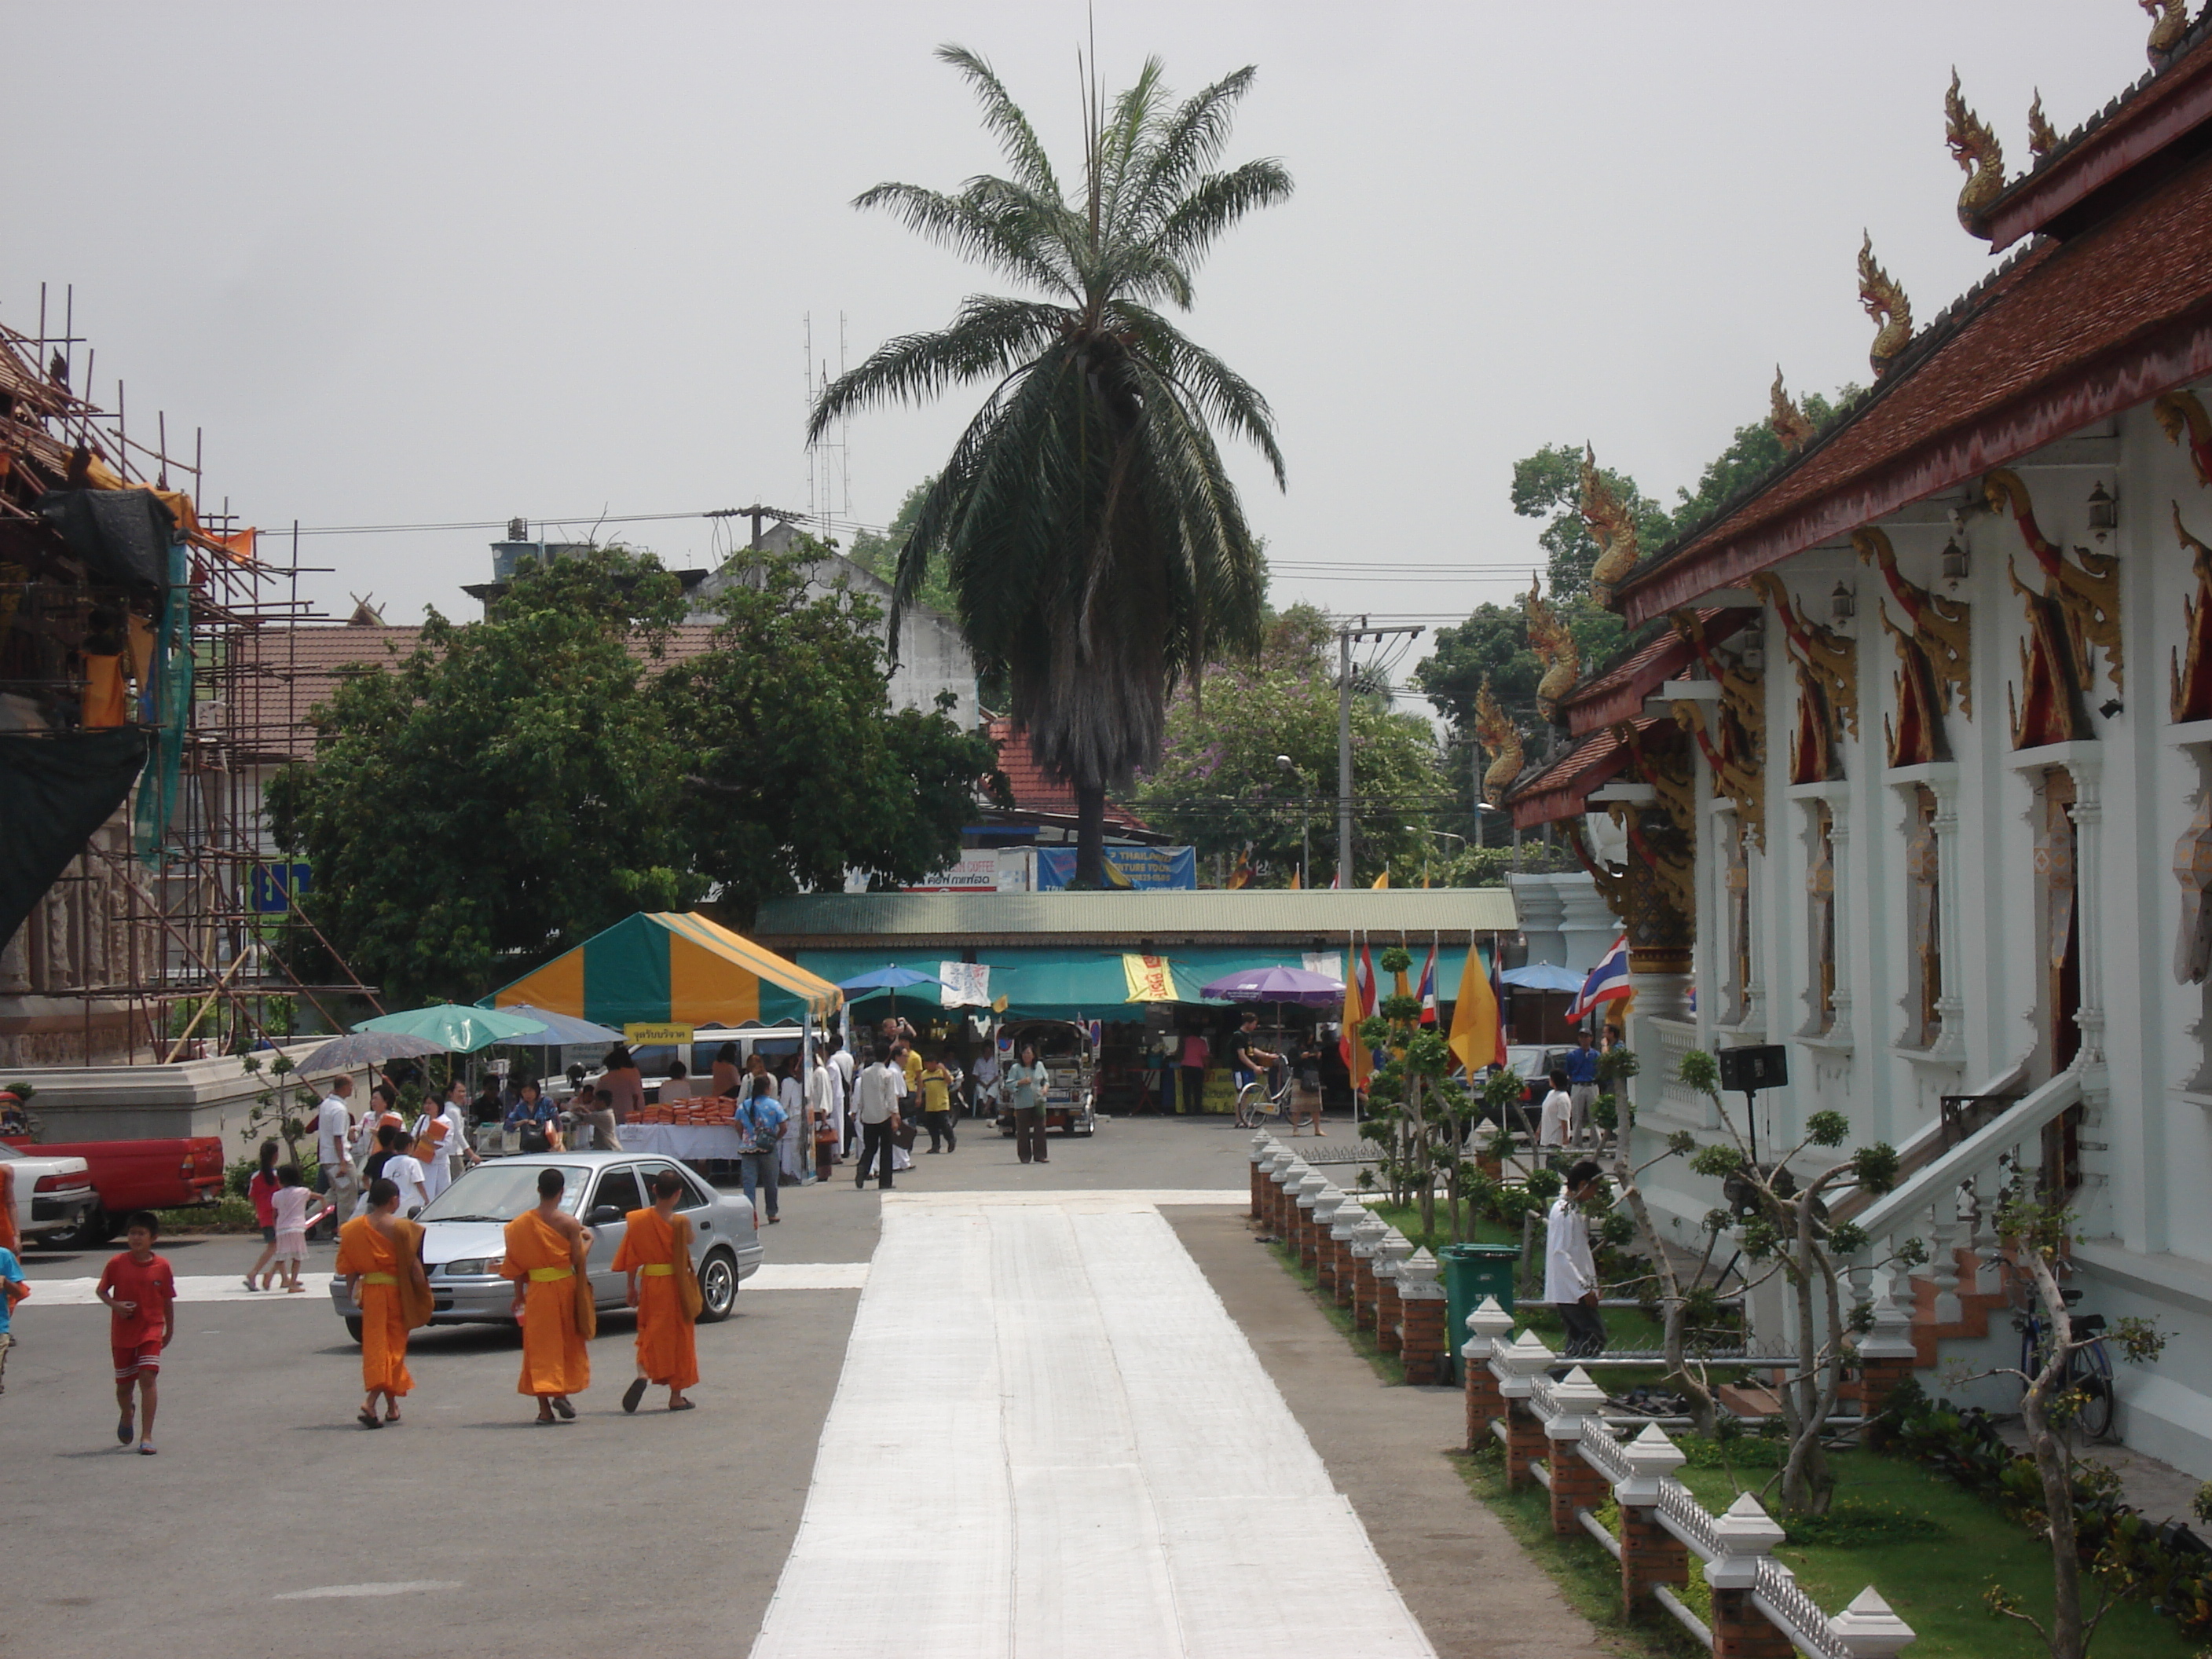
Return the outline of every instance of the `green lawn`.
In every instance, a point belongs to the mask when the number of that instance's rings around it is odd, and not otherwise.
[[[1432,1231],[1423,1231],[1418,1206],[1392,1204],[1360,1194],[1361,1206],[1406,1236],[1417,1246],[1425,1246],[1433,1251],[1456,1241],[1451,1234],[1449,1206],[1440,1200],[1436,1206],[1436,1225]],[[1519,1229],[1486,1218],[1473,1219],[1465,1242],[1470,1243],[1512,1245],[1518,1248],[1522,1242]],[[1462,1224],[1469,1224],[1467,1208],[1462,1206]]]

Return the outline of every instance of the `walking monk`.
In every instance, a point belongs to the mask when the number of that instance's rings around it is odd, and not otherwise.
[[[379,1176],[368,1184],[366,1212],[341,1226],[335,1272],[345,1278],[351,1299],[361,1310],[364,1402],[356,1419],[368,1430],[402,1421],[398,1398],[412,1391],[412,1380],[405,1363],[408,1331],[428,1323],[434,1303],[420,1255],[421,1226],[397,1214],[401,1195],[395,1182]],[[376,1408],[380,1396],[387,1407],[380,1423]]]
[[[540,1204],[506,1224],[502,1275],[516,1281],[513,1310],[524,1331],[523,1363],[517,1391],[538,1399],[539,1425],[575,1418],[571,1395],[589,1386],[588,1340],[596,1334],[595,1310],[584,1266],[592,1234],[560,1207],[565,1178],[558,1168],[544,1168],[537,1177]]]
[[[635,1344],[638,1375],[622,1396],[624,1413],[634,1413],[649,1383],[669,1387],[669,1411],[691,1410],[696,1403],[684,1397],[683,1391],[698,1382],[694,1324],[704,1304],[690,1253],[692,1233],[690,1219],[675,1212],[685,1188],[681,1176],[665,1169],[652,1177],[653,1206],[628,1213],[626,1231],[613,1265],[629,1274],[627,1301],[637,1312]]]

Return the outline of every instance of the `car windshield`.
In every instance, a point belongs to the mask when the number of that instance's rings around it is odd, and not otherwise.
[[[548,1167],[558,1168],[565,1182],[560,1207],[572,1213],[580,1200],[587,1179],[587,1171],[580,1167],[502,1160],[486,1164],[463,1175],[416,1217],[422,1222],[473,1220],[506,1223],[538,1204],[537,1183],[540,1171]]]

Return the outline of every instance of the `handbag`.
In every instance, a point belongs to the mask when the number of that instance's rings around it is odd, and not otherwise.
[[[902,1149],[911,1151],[918,1137],[918,1127],[910,1120],[902,1117],[895,1132],[895,1138]]]

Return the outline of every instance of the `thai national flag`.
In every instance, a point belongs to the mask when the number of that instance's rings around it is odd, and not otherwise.
[[[1579,1022],[1606,1003],[1626,999],[1631,994],[1629,981],[1628,949],[1624,933],[1590,972],[1565,1017],[1570,1024]]]
[[[1421,972],[1417,991],[1420,1006],[1419,1024],[1423,1028],[1434,1029],[1437,1023],[1437,1007],[1435,989],[1435,973],[1438,955],[1437,944],[1433,942]]]

